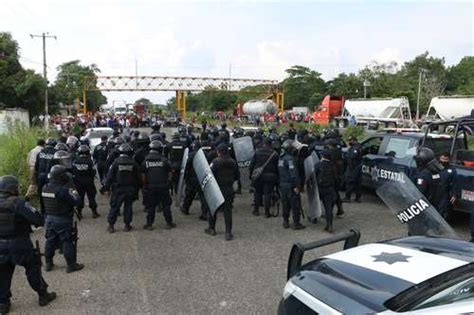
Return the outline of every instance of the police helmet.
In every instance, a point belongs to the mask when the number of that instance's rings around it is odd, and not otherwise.
[[[152,134],[151,136],[150,134],[149,141],[152,142],[158,140],[158,141],[162,141],[163,139],[161,134]]]
[[[50,137],[46,139],[45,144],[48,146],[55,146],[57,142],[54,138]]]
[[[65,166],[63,165],[54,165],[51,169],[48,175],[49,180],[50,179],[55,180],[62,182],[68,182],[72,177]]]
[[[192,151],[196,151],[200,149],[201,147],[201,143],[197,140],[196,140],[192,142],[191,145],[191,149]]]
[[[113,140],[115,140],[115,144],[118,145],[120,145],[124,143],[124,139],[120,136],[117,137]]]
[[[122,154],[131,155],[133,153],[133,149],[132,148],[129,144],[125,143],[121,145],[120,145],[118,149],[119,153]]]
[[[54,148],[57,151],[63,150],[64,151],[68,151],[69,149],[69,147],[64,143],[60,143],[62,142],[58,143],[57,143]]]
[[[217,147],[217,151],[222,154],[224,154],[228,153],[228,145],[224,142],[220,143]]]
[[[0,192],[11,193],[14,191],[17,191],[19,186],[19,182],[16,176],[10,175],[0,176]]]
[[[90,154],[90,150],[89,146],[85,145],[80,145],[77,151],[79,155],[88,155]]]
[[[71,155],[69,152],[62,150],[55,152],[53,158],[61,165],[67,168],[71,168],[72,166],[72,160]]]
[[[140,133],[137,138],[137,141],[140,143],[146,143],[150,141],[150,138],[147,133]]]
[[[151,150],[158,151],[158,152],[162,149],[163,145],[161,141],[157,140],[154,140],[150,142],[149,147]]]
[[[423,167],[427,165],[428,163],[434,159],[435,159],[435,155],[433,151],[429,148],[425,147],[421,147],[418,152],[416,156],[414,158],[416,162],[418,167]]]
[[[77,137],[73,136],[69,136],[66,141],[66,144],[71,147],[77,146],[76,145],[79,141]]]

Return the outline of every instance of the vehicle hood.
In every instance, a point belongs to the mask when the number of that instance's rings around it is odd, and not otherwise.
[[[436,276],[469,263],[470,262],[401,246],[384,243],[363,245],[327,256],[304,265],[301,271],[291,278],[292,283],[318,300],[345,314],[360,314],[374,312],[381,312],[387,308],[383,305],[386,301],[413,286]]]

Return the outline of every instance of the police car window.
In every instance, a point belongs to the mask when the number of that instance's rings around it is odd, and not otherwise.
[[[474,304],[474,276],[468,279],[439,292],[426,300],[422,302],[414,308],[415,310],[444,305],[460,301],[472,301]]]
[[[404,158],[409,154],[409,150],[411,146],[411,139],[392,137],[389,140],[385,153],[386,156],[389,156],[399,158]]]
[[[383,137],[375,137],[367,140],[362,143],[363,154],[378,154],[379,149],[383,139]]]

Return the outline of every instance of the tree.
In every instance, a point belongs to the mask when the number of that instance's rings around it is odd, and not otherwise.
[[[318,100],[324,93],[326,89],[325,83],[321,76],[321,74],[307,67],[296,65],[286,70],[288,77],[283,82],[283,90],[285,94],[285,108],[291,108],[297,106],[306,106],[311,108],[317,104],[311,103]]]
[[[100,73],[100,69],[94,64],[85,66],[81,65],[79,60],[74,60],[62,64],[57,67],[58,73],[57,78],[54,84],[53,89],[56,95],[57,101],[70,105],[76,103],[76,99],[82,99],[84,89],[86,80],[94,77]],[[106,97],[99,91],[87,91],[87,110],[92,111],[98,109],[101,104],[107,103]],[[95,84],[94,79],[91,84]]]
[[[474,95],[474,56],[466,56],[456,65],[449,68],[448,71],[448,77],[446,89],[447,93],[452,94],[463,94]]]
[[[360,78],[352,73],[348,74],[342,73],[336,77],[332,80],[327,82],[327,94],[334,95],[344,96],[347,98],[363,98],[363,84]]]
[[[24,70],[19,61],[20,56],[18,43],[13,39],[10,33],[0,32],[0,102],[7,107],[21,107],[29,110],[31,117],[43,112],[45,83],[44,79],[38,74],[31,70]]]
[[[150,107],[148,106],[154,105],[152,103],[149,99],[145,98],[141,97],[143,98],[141,98],[135,101],[135,104],[141,104],[145,106],[146,107]]]

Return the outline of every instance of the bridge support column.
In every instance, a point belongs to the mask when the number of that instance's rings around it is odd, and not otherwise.
[[[281,113],[284,111],[284,93],[282,92],[276,92],[273,94],[274,102],[277,104],[278,112]]]
[[[180,118],[184,121],[186,117],[186,92],[184,91],[178,91],[180,90],[176,91],[176,109]]]

